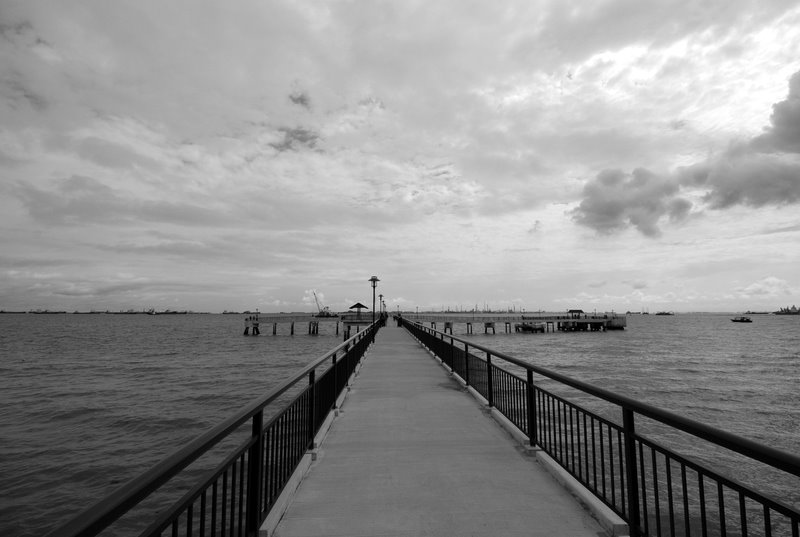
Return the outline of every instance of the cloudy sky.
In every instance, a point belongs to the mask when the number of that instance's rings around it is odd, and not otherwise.
[[[800,302],[800,4],[792,1],[696,0],[354,1],[53,1],[0,0],[0,309],[73,309],[315,310],[312,289],[334,311],[371,300],[370,276],[377,274],[388,308],[480,308],[714,311],[770,310]]]

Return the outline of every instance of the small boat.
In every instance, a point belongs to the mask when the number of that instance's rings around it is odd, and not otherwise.
[[[751,318],[744,316],[738,316],[731,319],[732,322],[746,323],[750,323],[752,322]]]

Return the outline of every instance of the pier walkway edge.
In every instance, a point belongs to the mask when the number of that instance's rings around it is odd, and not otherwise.
[[[294,486],[287,487],[284,509],[272,513],[260,530],[262,536],[297,537],[301,536],[510,535],[566,535],[570,536],[627,535],[625,523],[589,495],[579,499],[556,480],[567,479],[555,469],[549,474],[545,454],[526,448],[502,427],[503,421],[453,377],[404,329],[388,326],[380,330],[339,411],[314,452],[310,466],[301,467]]]

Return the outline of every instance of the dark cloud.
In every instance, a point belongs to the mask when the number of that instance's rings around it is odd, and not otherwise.
[[[29,44],[40,39],[35,35],[33,27],[30,21],[24,20],[16,23],[8,23],[6,22],[0,23],[0,37],[12,43],[16,43],[20,41]]]
[[[756,208],[800,203],[800,124],[800,71],[790,78],[788,98],[774,105],[770,127],[761,135],[747,142],[733,144],[720,156],[712,160],[684,167],[669,175],[659,175],[644,169],[635,169],[630,176],[618,170],[604,170],[584,186],[582,202],[571,214],[575,222],[604,234],[634,227],[646,236],[655,237],[660,235],[659,222],[664,216],[673,221],[681,221],[687,218],[694,206],[680,194],[682,190],[704,191],[703,200],[709,209],[720,210],[740,205]]]
[[[311,108],[310,98],[305,92],[297,91],[289,95],[289,98],[292,103],[307,109]]]
[[[635,169],[631,175],[618,170],[605,170],[584,187],[582,203],[572,212],[573,219],[579,224],[594,229],[600,233],[607,234],[633,226],[646,236],[657,237],[661,233],[657,223],[664,215],[673,220],[680,220],[686,217],[691,207],[690,201],[678,197],[679,186],[673,179],[663,177],[644,169]]]
[[[292,128],[285,127],[278,129],[283,135],[283,140],[277,143],[272,143],[268,145],[281,152],[291,150],[297,150],[304,147],[314,149],[319,139],[319,134],[306,128],[300,127]]]
[[[787,99],[774,105],[770,120],[772,125],[763,134],[752,141],[752,145],[755,150],[766,152],[774,151],[781,152],[800,153],[800,72],[796,72],[789,80],[789,93]]]
[[[0,79],[0,95],[6,99],[10,106],[18,109],[27,105],[32,109],[38,112],[42,112],[48,108],[48,101],[38,93],[28,87],[19,80],[15,78],[8,77],[17,75],[13,73]]]
[[[737,205],[742,205],[756,208],[772,205],[778,206],[800,202],[800,160],[781,154],[748,153],[729,153],[712,164],[692,167],[685,179],[687,185],[707,187],[708,191],[704,198],[711,209],[724,209]]]

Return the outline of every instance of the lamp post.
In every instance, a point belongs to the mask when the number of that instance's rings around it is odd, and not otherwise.
[[[376,277],[378,276],[372,276],[369,280],[371,283],[373,293],[372,308],[372,321],[374,325],[375,319],[375,291],[377,284],[378,281],[381,281]]]
[[[383,313],[383,294],[379,294],[378,297],[378,303],[379,311],[382,319]]]

